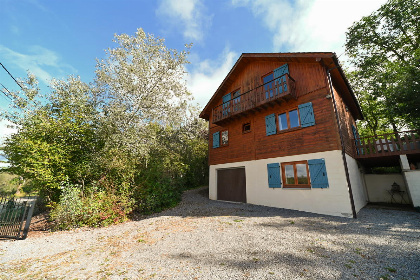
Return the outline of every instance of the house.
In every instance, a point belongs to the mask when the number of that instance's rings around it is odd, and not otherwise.
[[[383,153],[376,148],[370,149],[358,135],[355,120],[364,119],[358,102],[341,68],[335,53],[322,52],[312,53],[246,53],[242,54],[200,114],[201,118],[209,121],[209,195],[211,199],[248,203],[346,217],[356,217],[357,213],[369,200],[363,172],[363,164],[359,162],[359,157],[376,158],[377,154],[389,156],[392,152],[399,159],[400,149],[391,152],[392,143],[397,145],[394,139],[379,143]]]

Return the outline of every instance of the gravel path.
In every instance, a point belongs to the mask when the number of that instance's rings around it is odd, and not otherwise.
[[[181,204],[175,208],[139,220],[99,229],[80,229],[72,231],[37,234],[22,241],[0,240],[0,279],[190,279],[420,279],[420,214],[415,212],[378,209],[362,209],[357,220],[259,206],[213,201],[206,199],[206,188],[185,192]]]

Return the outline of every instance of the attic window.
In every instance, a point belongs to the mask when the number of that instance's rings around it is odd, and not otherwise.
[[[243,134],[251,132],[251,123],[245,123],[244,125],[243,123],[242,130]]]

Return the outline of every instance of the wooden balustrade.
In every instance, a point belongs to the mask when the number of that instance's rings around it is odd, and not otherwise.
[[[375,136],[365,137],[353,139],[354,154],[356,158],[368,158],[385,156],[407,154],[420,153],[420,130],[410,130],[412,131],[399,132],[384,134]]]
[[[271,103],[275,102],[279,103],[283,100],[287,100],[291,98],[297,99],[295,80],[287,74],[283,75],[244,93],[238,96],[232,96],[232,99],[214,108],[212,113],[213,121],[216,124],[226,120],[234,116],[263,108]]]

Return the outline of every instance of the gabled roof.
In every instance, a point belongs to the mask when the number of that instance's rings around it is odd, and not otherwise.
[[[332,81],[356,119],[363,119],[363,116],[360,107],[352,89],[338,61],[336,54],[332,52],[297,52],[295,53],[243,53],[236,62],[221,84],[200,114],[200,118],[209,120],[212,108],[216,106],[222,95],[226,94],[228,88],[236,79],[239,73],[250,63],[258,61],[276,61],[288,63],[290,62],[307,63],[311,63],[318,62],[323,64],[330,72]]]

